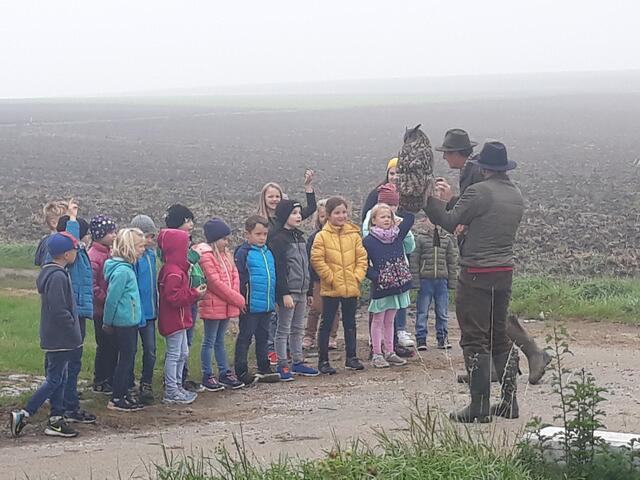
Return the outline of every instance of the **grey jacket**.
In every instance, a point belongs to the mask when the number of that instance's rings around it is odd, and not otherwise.
[[[46,351],[65,351],[74,350],[83,344],[82,335],[69,273],[62,267],[54,263],[49,263],[43,266],[37,279],[36,284],[41,297],[40,342],[41,348]]]
[[[416,232],[415,237],[416,243],[416,247],[409,257],[410,266],[413,277],[413,284],[415,288],[420,285],[419,279],[439,279],[444,278],[448,280],[449,288],[455,288],[457,277],[458,255],[456,242],[454,237],[444,232],[440,232],[440,239],[439,246],[434,246],[434,230],[422,232]]]
[[[425,211],[433,223],[441,226],[452,233],[457,225],[464,225],[468,227],[464,242],[460,248],[460,265],[467,267],[501,267],[514,265],[513,246],[516,234],[524,212],[524,200],[520,191],[504,173],[498,173],[485,180],[468,187],[451,210],[447,210],[447,203],[429,196]]]
[[[303,293],[308,294],[311,288],[309,268],[309,259],[307,251],[305,239],[303,234],[299,229],[290,230],[283,228],[278,229],[269,241],[269,247],[273,254],[275,260],[276,274],[276,297],[279,302],[284,295],[295,293]]]

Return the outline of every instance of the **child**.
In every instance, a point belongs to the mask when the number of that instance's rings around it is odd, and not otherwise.
[[[406,329],[406,308],[402,308],[397,310],[394,322],[394,341],[396,341],[394,351],[401,357],[412,357],[415,353],[413,349],[406,347],[413,347],[414,343],[410,335]],[[402,218],[397,216],[397,212],[399,207],[400,197],[399,193],[395,184],[391,182],[378,187],[378,203],[383,203],[389,205],[393,213],[396,218],[396,222],[400,222]],[[403,242],[405,256],[410,254],[414,251],[416,243],[413,233],[409,231]],[[363,227],[363,238],[369,234],[371,210],[365,216]],[[371,326],[373,315],[370,313],[369,322]]]
[[[403,220],[397,227],[395,216],[390,206],[386,204],[378,204],[371,210],[370,231],[363,241],[369,257],[369,268],[366,275],[372,282],[372,292],[369,310],[373,315],[371,327],[371,335],[373,351],[372,363],[375,368],[382,368],[390,365],[403,365],[407,362],[396,354],[393,347],[394,319],[398,309],[407,308],[410,302],[409,293],[411,286],[411,273],[405,257],[403,242],[414,222],[414,215],[407,211]],[[382,340],[384,336],[385,357],[382,354]]]
[[[154,222],[148,215],[136,215],[131,222],[131,227],[140,229],[143,233],[145,238],[145,249],[143,254],[134,265],[140,296],[145,324],[139,328],[138,332],[142,343],[143,352],[142,361],[142,369],[139,388],[140,400],[146,405],[153,405],[154,399],[152,387],[153,375],[156,359],[156,320],[158,315],[157,264],[155,249],[157,228]]]
[[[213,218],[204,224],[204,234],[207,242],[194,246],[194,250],[200,255],[200,264],[205,274],[207,281],[207,290],[205,296],[199,303],[199,313],[204,325],[204,334],[202,342],[201,357],[202,385],[207,391],[219,391],[225,388],[234,389],[242,388],[245,384],[238,380],[228,367],[225,345],[225,335],[230,318],[238,317],[240,313],[245,307],[245,301],[239,290],[239,278],[238,271],[232,258],[227,250],[228,240],[231,230],[220,218]],[[212,372],[212,354],[214,350],[219,373],[219,382]]]
[[[319,322],[322,312],[322,300],[320,294],[320,278],[310,264],[310,280],[312,285],[313,299],[309,309],[303,346],[304,349],[310,349],[315,347]],[[317,234],[323,227],[326,222],[327,217],[325,208],[327,199],[323,199],[318,202],[316,213],[314,215],[314,221],[315,231],[307,238],[307,252],[310,262],[311,248]],[[341,317],[337,313],[331,328],[328,350],[335,350],[337,347],[337,331]]]
[[[108,285],[104,308],[103,321],[103,330],[113,334],[117,353],[117,361],[113,376],[113,393],[107,408],[113,410],[128,412],[139,410],[143,408],[142,404],[128,394],[129,387],[134,374],[135,357],[137,345],[138,328],[144,320],[137,281],[133,264],[144,254],[146,244],[143,232],[136,228],[124,228],[118,232],[112,248],[112,257],[105,262],[104,273]]]
[[[302,222],[301,205],[293,200],[281,200],[276,209],[276,219],[278,223],[278,228],[268,244],[274,256],[276,271],[276,295],[279,308],[278,322],[275,340],[277,353],[279,361],[277,371],[283,381],[293,381],[293,374],[307,376],[318,376],[319,372],[305,363],[303,354],[302,345],[306,307],[313,299],[309,277],[309,263],[304,236],[298,228]],[[289,343],[292,357],[292,365],[290,370],[287,358],[287,347]]]
[[[57,232],[56,228],[60,217],[65,214],[68,208],[68,202],[62,201],[51,201],[46,204],[43,209],[43,213],[45,224],[48,228],[49,232],[41,238],[37,246],[34,258],[34,265],[41,267],[47,262],[47,253],[46,242],[51,235]]]
[[[107,395],[112,395],[113,375],[117,361],[117,355],[114,338],[102,329],[104,305],[107,293],[107,283],[104,276],[104,264],[110,256],[110,249],[116,237],[117,225],[109,216],[99,215],[92,218],[89,225],[92,241],[88,254],[91,264],[93,276],[93,306],[94,312],[93,316],[96,345],[94,368],[93,391]]]
[[[86,321],[93,318],[93,273],[90,259],[86,250],[86,243],[88,239],[89,224],[83,219],[77,217],[78,205],[73,199],[68,202],[68,209],[67,214],[60,217],[57,226],[57,231],[70,233],[78,243],[76,260],[67,267],[70,275],[83,342],[86,334]],[[70,422],[87,423],[95,423],[96,416],[81,409],[77,388],[78,376],[82,367],[82,360],[83,348],[75,349],[76,357],[69,362],[64,394],[65,419]]]
[[[191,313],[191,306],[206,293],[206,286],[196,289],[190,287],[188,272],[189,264],[187,257],[189,246],[189,236],[186,231],[175,229],[161,229],[158,238],[158,245],[161,251],[164,262],[159,274],[159,308],[158,327],[160,332],[166,339],[165,376],[165,389],[163,403],[191,404],[197,397],[197,393],[185,390],[182,377],[185,364],[188,360],[189,350],[186,331],[194,325]]]
[[[258,215],[268,219],[269,223],[269,230],[268,239],[270,239],[272,234],[277,230],[276,212],[276,208],[280,201],[286,197],[281,187],[277,183],[269,182],[263,186],[258,207]],[[316,211],[316,200],[314,190],[312,185],[314,173],[312,169],[306,169],[304,181],[306,195],[307,207],[302,210],[302,216],[303,220],[311,216]],[[275,345],[274,340],[277,327],[277,315],[275,311],[271,318],[270,324],[268,345],[270,364],[277,365],[278,361],[277,355],[275,352]]]
[[[329,333],[339,305],[341,305],[347,359],[344,366],[348,369],[363,371],[364,367],[357,357],[355,317],[360,289],[360,285],[365,276],[367,268],[367,253],[363,246],[359,228],[349,221],[346,201],[340,197],[333,197],[327,200],[326,207],[328,221],[317,235],[314,241],[311,252],[311,262],[320,279],[320,287],[323,304],[323,311],[318,342],[319,352],[319,372],[325,374],[333,374],[337,372],[329,365],[328,349]]]
[[[167,228],[181,230],[187,232],[189,236],[189,247],[192,243],[191,235],[194,228],[194,222],[195,218],[193,212],[186,206],[179,204],[174,204],[168,208],[165,220]],[[187,362],[182,373],[183,388],[193,392],[201,392],[205,390],[200,383],[188,379],[189,372]],[[191,348],[193,341],[195,323],[198,311],[197,302],[191,306],[191,313],[193,324],[191,328],[187,329],[187,339],[188,347]]]
[[[75,437],[79,433],[69,427],[64,418],[63,392],[67,370],[70,362],[77,357],[77,350],[82,347],[82,336],[69,275],[65,267],[75,261],[77,253],[77,242],[68,232],[51,234],[47,244],[48,254],[53,258],[52,262],[44,265],[36,282],[41,297],[40,344],[45,353],[46,373],[45,381],[31,397],[23,409],[11,412],[10,417],[11,436],[16,437],[20,435],[30,416],[34,415],[48,398],[51,410],[45,433],[50,436]]]
[[[248,218],[245,223],[246,241],[235,250],[235,261],[239,274],[240,290],[245,299],[246,305],[239,318],[239,332],[237,336],[235,348],[235,371],[240,381],[246,385],[250,385],[256,380],[264,382],[280,381],[280,376],[271,370],[268,354],[268,340],[270,320],[275,308],[276,275],[273,255],[266,245],[269,228],[269,221],[263,217],[255,215]],[[249,374],[247,361],[248,349],[255,335],[255,349],[258,371],[255,377]]]
[[[428,331],[427,324],[428,314],[432,299],[435,303],[436,333],[438,348],[443,349],[451,348],[448,339],[448,288],[455,288],[457,280],[457,248],[455,239],[450,235],[439,231],[426,217],[424,223],[425,229],[416,235],[416,248],[410,257],[410,264],[414,280],[414,286],[419,286],[417,302],[416,333],[417,346],[418,350],[427,350],[427,337]]]

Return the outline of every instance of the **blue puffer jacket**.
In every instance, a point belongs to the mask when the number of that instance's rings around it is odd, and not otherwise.
[[[76,301],[78,316],[82,318],[93,318],[93,274],[90,260],[87,251],[82,243],[78,250],[76,261],[67,267],[70,274],[74,296]],[[79,241],[80,229],[78,221],[69,220],[66,227],[66,231]]]
[[[133,265],[121,258],[115,257],[106,261],[104,267],[104,275],[108,284],[107,295],[105,302],[103,318],[103,324],[115,327],[131,327],[145,325],[146,323],[143,316],[137,281],[134,270]]]
[[[154,250],[150,248],[146,248],[144,253],[136,263],[134,267],[137,279],[144,318],[147,321],[156,319],[158,315],[158,278],[156,254]]]
[[[240,281],[240,290],[245,298],[248,313],[261,313],[274,311],[276,303],[276,281],[275,262],[272,253],[266,246],[260,247],[245,242],[235,250],[235,262],[238,269]]]

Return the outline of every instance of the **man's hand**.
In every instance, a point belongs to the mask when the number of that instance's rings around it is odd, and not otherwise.
[[[70,220],[75,221],[77,220],[78,209],[79,209],[77,202],[72,198],[68,201],[67,208],[67,214],[70,218]]]
[[[285,308],[288,309],[293,309],[295,305],[294,304],[293,297],[290,295],[284,295],[283,298],[283,303]]]
[[[451,187],[447,181],[443,178],[436,179],[435,185],[436,193],[436,197],[442,200],[447,202],[451,200],[454,196]]]
[[[461,235],[465,233],[466,227],[465,225],[457,225],[454,231],[454,235],[459,236],[457,235]]]

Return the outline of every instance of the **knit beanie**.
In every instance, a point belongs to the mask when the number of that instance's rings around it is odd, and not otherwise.
[[[167,228],[171,228],[176,229],[180,228],[187,220],[194,220],[194,215],[190,209],[180,204],[174,204],[167,209],[167,212],[165,217],[165,221]]]
[[[389,160],[387,164],[387,171],[391,169],[392,168],[397,168],[398,160],[397,156]]]
[[[91,234],[93,240],[96,241],[100,240],[108,234],[113,232],[117,230],[117,226],[111,217],[103,215],[97,215],[91,219],[89,227]]]
[[[81,239],[85,237],[89,231],[89,225],[87,221],[82,218],[76,218],[79,225],[79,238]],[[56,228],[57,232],[66,232],[67,223],[70,219],[69,215],[64,215],[59,218]]]
[[[279,226],[284,226],[288,219],[291,214],[296,207],[301,207],[300,203],[296,201],[287,199],[282,199],[278,204],[275,210],[276,221]]]
[[[52,235],[48,238],[47,243],[47,249],[49,253],[52,257],[56,257],[76,248],[77,248],[78,244],[77,240],[73,236],[67,232],[60,232]]]
[[[205,223],[203,227],[205,237],[208,243],[212,243],[227,236],[231,234],[231,229],[222,219],[218,218],[212,218]]]
[[[145,215],[136,215],[131,221],[131,227],[137,228],[141,230],[145,235],[150,234],[157,234],[157,228],[153,220],[149,216]]]
[[[383,203],[387,204],[391,206],[399,206],[400,196],[398,192],[395,184],[391,183],[386,183],[378,188],[378,203]]]

